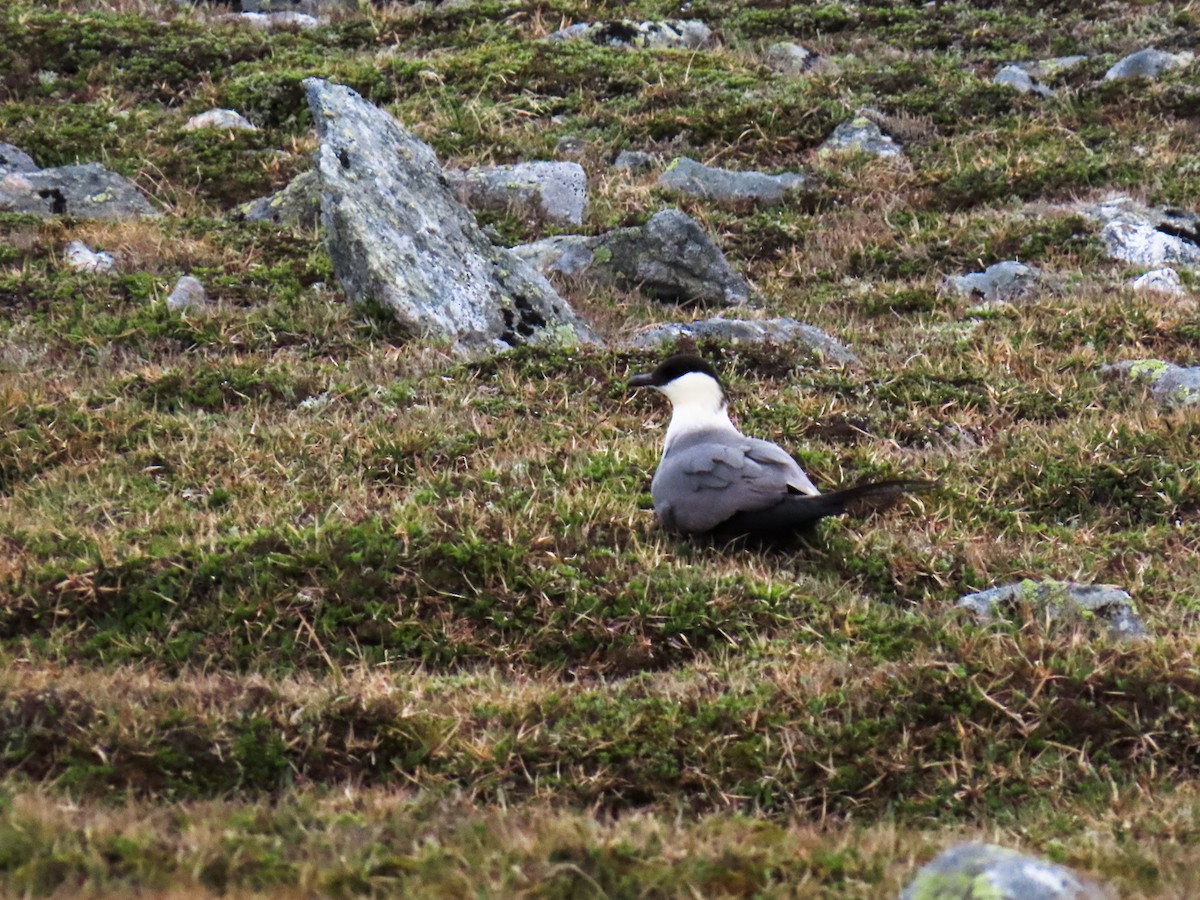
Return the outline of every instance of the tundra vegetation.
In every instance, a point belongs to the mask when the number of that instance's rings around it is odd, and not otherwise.
[[[1137,268],[1106,258],[1096,225],[1070,204],[1120,191],[1154,204],[1196,207],[1200,65],[1132,81],[1101,81],[1113,61],[1144,46],[1187,50],[1200,27],[1196,3],[691,1],[686,15],[709,23],[717,42],[705,50],[630,49],[539,40],[569,22],[677,16],[677,2],[581,0],[397,4],[336,13],[318,28],[261,30],[168,0],[7,0],[0,15],[0,136],[46,166],[98,161],[133,180],[165,216],[117,223],[0,214],[0,884],[11,895],[538,897],[894,897],[919,864],[958,839],[983,839],[1050,857],[1134,897],[1187,897],[1200,866],[1200,665],[1195,658],[1200,600],[1200,419],[1097,371],[1124,358],[1200,364],[1196,274],[1181,270],[1185,296],[1133,291]],[[300,81],[311,74],[346,84],[385,107],[454,167],[552,158],[561,136],[580,136],[592,194],[583,234],[636,224],[674,204],[702,223],[755,286],[764,313],[814,323],[850,346],[865,365],[843,368],[780,346],[700,346],[727,376],[739,425],[791,448],[820,487],[895,476],[938,478],[942,487],[869,519],[828,521],[812,545],[781,553],[681,543],[655,529],[648,495],[666,404],[623,387],[656,354],[619,348],[634,327],[696,316],[615,286],[559,285],[610,344],[575,350],[522,349],[472,362],[398,334],[382,312],[344,302],[317,230],[241,222],[229,213],[307,169],[315,143]],[[1086,621],[1050,623],[1033,613],[980,625],[953,609],[959,595],[1028,577],[1117,584],[1131,592],[1150,637],[1120,643]],[[649,173],[611,169],[616,152],[630,148],[732,168],[812,173],[821,185],[768,209],[669,196]],[[973,301],[939,289],[940,281],[1011,258],[1054,274],[1061,287],[970,316]],[[905,159],[816,153],[833,129],[865,106],[878,111]],[[1053,98],[990,83],[1004,64],[1071,54],[1088,59],[1052,79]],[[765,47],[781,39],[802,43],[831,65],[784,76],[762,64]],[[565,230],[503,212],[480,217],[512,244]],[[73,239],[118,257],[113,273],[73,273],[63,255]],[[258,131],[184,130],[188,117],[215,107],[237,109]],[[210,308],[174,314],[164,299],[183,273],[205,283]]]

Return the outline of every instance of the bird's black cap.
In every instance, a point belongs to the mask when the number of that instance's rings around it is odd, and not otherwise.
[[[690,354],[678,354],[665,359],[651,372],[633,376],[628,383],[632,387],[661,387],[686,374],[697,372],[710,376],[720,384],[720,379],[714,368],[700,357]]]

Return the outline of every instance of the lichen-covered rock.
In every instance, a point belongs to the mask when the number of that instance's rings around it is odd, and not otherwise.
[[[69,268],[77,272],[92,273],[103,273],[113,270],[115,263],[115,257],[110,253],[103,251],[94,251],[81,241],[76,240],[69,243],[65,250],[65,260]]]
[[[203,284],[193,276],[187,275],[180,277],[167,299],[167,308],[174,312],[196,312],[202,310],[207,304],[207,295]]]
[[[1135,612],[1130,594],[1118,587],[1049,580],[1037,582],[1028,579],[1020,582],[1004,585],[963,596],[958,600],[958,607],[971,611],[978,619],[985,621],[1002,616],[1022,606],[1041,612],[1053,619],[1062,619],[1081,614],[1095,617],[1108,623],[1110,636],[1117,638],[1129,638],[1145,636],[1145,627]]]
[[[317,174],[313,169],[297,175],[286,187],[272,195],[251,201],[238,207],[235,215],[246,221],[262,221],[284,226],[314,227],[319,223],[321,204],[320,184]]]
[[[1089,58],[1085,55],[1071,55],[1067,56],[1018,63],[1015,64],[1036,79],[1045,79],[1053,77],[1077,67]]]
[[[1184,295],[1188,292],[1183,286],[1178,272],[1170,267],[1162,267],[1144,273],[1132,282],[1132,287],[1136,290],[1172,295]]]
[[[769,46],[764,53],[763,62],[767,67],[782,75],[794,77],[802,74],[812,68],[818,59],[817,54],[800,45],[793,42],[778,42]]]
[[[617,229],[596,237],[560,236],[512,248],[513,252],[545,271],[593,278],[604,283],[615,283],[638,288],[648,296],[665,301],[689,304],[735,305],[749,299],[750,288],[744,277],[732,269],[718,247],[693,219],[675,208],[658,212],[644,226]]]
[[[1200,266],[1200,245],[1177,234],[1168,233],[1150,225],[1129,223],[1124,221],[1111,221],[1101,230],[1101,238],[1110,257],[1143,266],[1151,267],[1171,264],[1192,267]]]
[[[658,325],[639,330],[628,341],[632,347],[645,349],[658,347],[681,338],[708,339],[736,343],[770,343],[803,345],[823,358],[838,364],[859,364],[859,360],[850,350],[819,328],[790,318],[779,318],[760,320],[730,319],[716,317],[702,320]]]
[[[515,164],[473,168],[465,170],[445,170],[445,177],[461,201],[474,208],[522,212],[550,222],[578,225],[582,223],[587,206],[587,180],[585,170],[576,162],[534,161]]]
[[[0,143],[0,176],[13,172],[28,172],[37,171],[38,167],[34,161],[29,155],[19,148],[7,143]]]
[[[1143,77],[1153,79],[1170,70],[1187,66],[1193,61],[1194,55],[1187,51],[1174,54],[1152,48],[1148,48],[1126,56],[1113,65],[1105,74],[1104,80],[1112,80]]]
[[[952,292],[965,297],[978,299],[988,303],[1007,303],[1032,296],[1043,286],[1045,279],[1040,270],[1016,261],[1009,260],[993,264],[981,272],[947,278],[943,285]]]
[[[600,45],[651,48],[675,48],[698,49],[709,45],[712,41],[712,30],[703,22],[698,20],[674,20],[637,22],[626,20],[575,24],[552,33],[546,37],[547,41],[587,40]]]
[[[101,165],[91,163],[30,171],[11,171],[0,177],[0,212],[29,213],[44,216],[67,215],[76,217],[115,220],[159,215],[131,182]]]
[[[860,152],[884,158],[903,156],[903,150],[890,136],[883,133],[877,124],[866,116],[860,114],[836,127],[834,131],[818,150],[822,153],[845,152]]]
[[[184,130],[193,130],[210,129],[256,131],[256,126],[235,110],[218,108],[190,117],[184,125]]]
[[[1162,405],[1192,406],[1200,403],[1200,366],[1183,367],[1157,359],[1148,359],[1133,361],[1124,361],[1101,367],[1100,373],[1109,379],[1124,378],[1149,387],[1152,397]]]
[[[489,240],[446,183],[433,151],[393,119],[348,88],[313,77],[303,81],[320,141],[316,164],[321,187],[321,220],[334,271],[346,295],[354,302],[374,301],[390,311],[400,325],[415,336],[446,340],[462,352],[501,349],[524,343],[572,344],[596,338],[542,275],[517,257]]]
[[[813,184],[810,177],[800,173],[769,174],[750,171],[738,171],[706,166],[687,157],[678,157],[660,175],[658,181],[661,186],[676,192],[721,202],[753,202],[763,204],[781,203],[790,192],[806,188]]]
[[[901,900],[1113,900],[1108,893],[1063,866],[994,845],[975,843],[963,843],[947,849],[919,870],[915,878],[901,894]]]

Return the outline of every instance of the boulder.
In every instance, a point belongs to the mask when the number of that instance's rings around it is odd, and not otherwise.
[[[44,216],[67,215],[82,218],[117,220],[159,215],[130,181],[96,163],[28,171],[9,171],[0,178],[0,212],[29,213]]]
[[[446,179],[461,201],[474,208],[522,212],[550,222],[578,225],[582,223],[587,206],[587,174],[577,162],[534,161],[514,164],[444,171]]]
[[[460,352],[502,349],[525,343],[572,344],[596,338],[541,274],[505,249],[495,246],[481,231],[471,213],[455,199],[432,150],[386,114],[349,89],[314,77],[303,82],[320,141],[316,165],[321,191],[321,221],[335,274],[348,298],[357,303],[374,302],[388,310],[409,334],[450,342]]]
[[[663,187],[676,192],[722,202],[752,202],[764,204],[775,204],[783,201],[789,192],[809,187],[813,183],[809,176],[798,173],[769,174],[749,171],[738,171],[706,166],[687,157],[678,157],[659,176],[658,183]]]
[[[1153,48],[1148,48],[1126,56],[1113,65],[1105,74],[1104,80],[1112,80],[1134,78],[1144,78],[1155,79],[1167,71],[1188,65],[1194,60],[1194,55],[1187,51],[1175,54],[1170,53]]]
[[[760,320],[730,319],[715,317],[703,320],[657,325],[639,330],[629,339],[630,346],[641,349],[653,349],[682,338],[697,340],[708,339],[731,343],[759,343],[800,344],[830,362],[841,364],[860,364],[860,360],[843,345],[819,328],[790,318],[779,318]]]
[[[696,49],[708,46],[712,41],[711,29],[700,20],[672,20],[637,22],[626,20],[574,24],[552,33],[546,37],[547,41],[556,42],[572,40],[587,40],[600,45],[611,46],[668,49],[675,48]]]
[[[913,881],[901,892],[901,900],[1112,900],[1107,892],[1081,878],[1063,866],[994,845],[975,843],[964,843],[949,848],[919,870]]]
[[[1030,607],[1052,619],[1062,619],[1081,615],[1094,617],[1107,623],[1110,636],[1117,638],[1131,638],[1145,636],[1145,628],[1133,607],[1132,599],[1126,591],[1114,586],[1104,586],[1049,580],[1037,582],[1028,579],[1021,581],[962,596],[956,606],[970,611],[982,622],[1005,616],[1021,606]]]
[[[1082,215],[1103,225],[1101,236],[1110,257],[1149,268],[1160,267],[1167,263],[1194,267],[1200,265],[1200,214],[1172,207],[1149,207],[1125,195],[1114,195],[1098,202],[1081,204],[1075,207]]]
[[[1183,367],[1157,359],[1148,359],[1133,361],[1124,361],[1101,367],[1100,374],[1108,379],[1123,379],[1149,387],[1151,395],[1160,405],[1193,406],[1200,404],[1200,366]]]
[[[647,295],[664,301],[691,304],[735,305],[745,302],[750,297],[750,287],[745,278],[731,268],[721,251],[695,221],[676,208],[658,212],[644,226],[617,229],[596,237],[559,236],[512,248],[514,253],[538,267],[541,271],[594,279],[603,283],[615,283],[638,288]]]

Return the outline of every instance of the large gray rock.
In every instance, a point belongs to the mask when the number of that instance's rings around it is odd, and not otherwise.
[[[1179,235],[1167,233],[1151,225],[1137,224],[1121,221],[1110,221],[1100,232],[1106,251],[1110,257],[1143,266],[1156,267],[1168,264],[1191,267],[1200,266],[1200,245]]]
[[[474,352],[529,343],[572,344],[596,338],[540,273],[503,248],[497,247],[482,233],[471,213],[454,198],[432,150],[383,112],[346,87],[313,77],[303,81],[320,141],[316,159],[322,194],[321,219],[336,277],[352,302],[379,302],[410,334],[450,341],[459,351]]]
[[[0,143],[0,175],[5,175],[12,172],[26,172],[37,171],[38,167],[31,157],[19,148],[6,143]]]
[[[270,222],[277,225],[310,227],[318,225],[321,206],[321,195],[319,178],[315,170],[309,170],[298,175],[283,189],[272,195],[260,198],[241,205],[237,210],[237,215],[246,221]]]
[[[723,202],[740,202],[751,201],[764,204],[781,203],[790,191],[807,188],[812,182],[808,176],[798,173],[769,174],[749,171],[738,171],[706,166],[687,157],[678,157],[660,175],[658,181],[661,186],[680,193]]]
[[[641,349],[652,349],[684,337],[694,339],[708,339],[734,343],[762,343],[801,344],[823,358],[838,364],[859,364],[858,358],[843,345],[820,329],[790,318],[780,318],[759,320],[730,319],[716,317],[698,321],[663,324],[642,329],[634,334],[629,342],[630,346]]]
[[[578,225],[582,223],[587,206],[587,180],[585,170],[576,162],[533,161],[508,165],[472,168],[465,170],[444,170],[446,179],[461,201],[474,208],[525,213],[550,222]]]
[[[651,48],[678,48],[695,49],[707,46],[712,42],[711,29],[700,20],[672,20],[637,22],[630,20],[573,24],[546,36],[547,41],[587,40],[600,45]]]
[[[1108,893],[1092,883],[1085,881],[1063,866],[994,845],[975,843],[963,843],[947,849],[919,870],[915,878],[901,894],[901,900],[1114,900]]]
[[[1169,264],[1195,267],[1200,265],[1200,214],[1171,207],[1150,207],[1125,195],[1115,195],[1094,203],[1080,204],[1074,208],[1086,217],[1103,225],[1101,236],[1110,257],[1150,268]]]
[[[1132,599],[1127,592],[1114,586],[1103,586],[1048,580],[1037,582],[1027,580],[1000,586],[963,596],[958,601],[958,607],[969,610],[980,620],[986,621],[1009,614],[1018,608],[1025,607],[1054,619],[1062,619],[1082,615],[1091,616],[1107,622],[1111,636],[1117,638],[1129,638],[1145,636],[1145,628],[1133,607]]]
[[[67,215],[76,217],[115,220],[159,215],[130,181],[98,164],[91,163],[30,171],[11,171],[0,177],[0,211],[26,213],[44,216]]]
[[[1010,260],[993,264],[981,272],[947,278],[944,284],[952,292],[962,296],[981,300],[987,303],[1007,303],[1029,297],[1037,292],[1044,282],[1044,278],[1040,270],[1019,262]]]
[[[1170,53],[1153,48],[1148,48],[1125,57],[1113,65],[1105,74],[1104,80],[1111,80],[1133,78],[1156,78],[1167,71],[1186,66],[1193,61],[1194,55],[1187,51],[1175,54]]]
[[[1200,366],[1184,367],[1156,359],[1125,361],[1101,367],[1100,371],[1103,376],[1112,379],[1122,378],[1149,387],[1152,397],[1162,405],[1192,406],[1200,404]]]
[[[669,302],[727,305],[741,304],[749,298],[750,288],[744,277],[731,268],[719,249],[695,221],[679,210],[669,209],[657,213],[644,226],[617,229],[596,237],[559,236],[512,248],[514,252],[544,272],[592,278],[603,283],[616,283],[640,288],[646,295]]]

